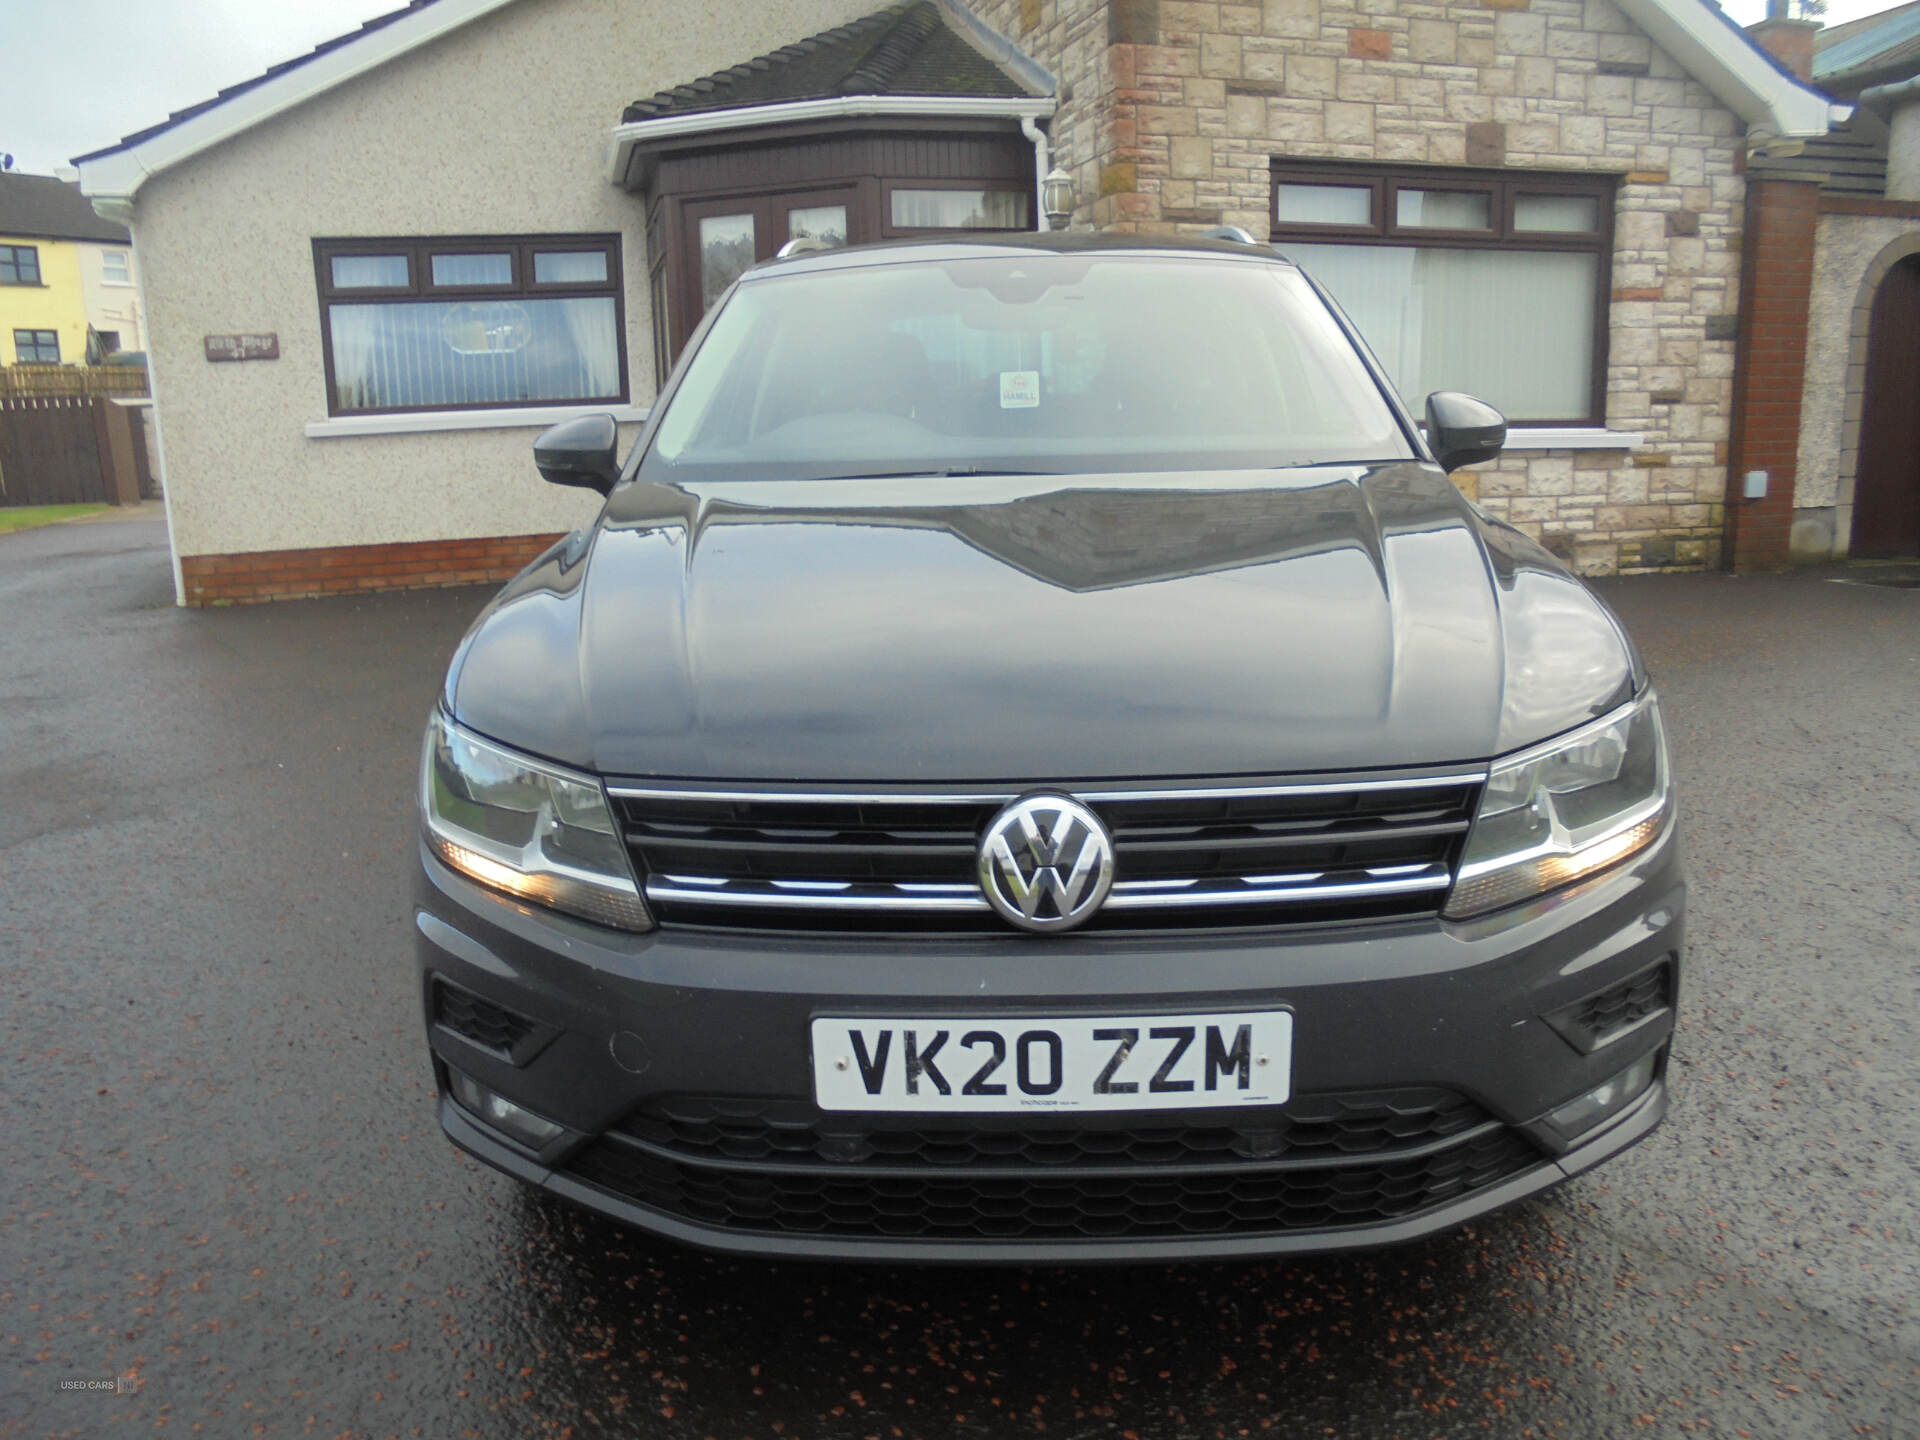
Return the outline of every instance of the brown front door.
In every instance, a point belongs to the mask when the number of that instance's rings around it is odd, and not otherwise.
[[[855,184],[816,190],[705,199],[685,204],[681,219],[686,228],[686,252],[692,259],[679,312],[685,318],[673,338],[676,356],[701,317],[732,281],[752,264],[772,257],[789,240],[806,236],[834,245],[859,244],[878,237],[872,202]]]
[[[1872,308],[1850,546],[1852,556],[1920,555],[1920,256],[1911,256],[1888,271],[1880,286]]]

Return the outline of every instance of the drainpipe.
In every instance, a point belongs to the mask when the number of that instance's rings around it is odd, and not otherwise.
[[[1035,148],[1035,177],[1034,202],[1036,209],[1036,230],[1044,232],[1051,228],[1045,207],[1045,180],[1051,169],[1048,137],[1033,115],[1022,115],[1020,119],[1022,131]]]
[[[1868,88],[1859,95],[1860,103],[1888,117],[1890,130],[1886,198],[1898,200],[1920,200],[1920,76]]]
[[[936,6],[951,28],[985,57],[1010,74],[1031,93],[1042,98],[1067,98],[1054,74],[978,15],[969,0],[935,0]],[[1036,151],[1034,200],[1037,212],[1037,229],[1044,232],[1051,228],[1043,204],[1045,180],[1051,169],[1048,138],[1030,114],[1021,116],[1021,129]]]

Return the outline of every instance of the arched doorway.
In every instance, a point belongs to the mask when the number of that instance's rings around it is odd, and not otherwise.
[[[1871,312],[1849,554],[1866,557],[1920,554],[1920,253],[1891,265],[1878,286]]]

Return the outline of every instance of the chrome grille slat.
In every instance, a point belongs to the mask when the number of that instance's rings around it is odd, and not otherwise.
[[[1173,853],[1213,850],[1236,850],[1357,844],[1371,841],[1418,839],[1463,833],[1470,823],[1464,820],[1431,824],[1279,834],[1261,828],[1259,833],[1241,836],[1192,835],[1186,828],[1179,837],[1161,837],[1161,833],[1142,827],[1124,828],[1113,835],[1117,845],[1130,845],[1136,852]]]
[[[926,886],[895,885],[879,887],[850,884],[830,891],[804,882],[743,880],[688,887],[685,878],[665,877],[647,882],[646,895],[650,903],[689,902],[722,905],[787,905],[855,911],[904,908],[986,910],[989,905],[980,895],[939,894]],[[1259,883],[1263,877],[1237,877],[1200,889],[1197,882],[1179,882],[1181,889],[1154,888],[1166,882],[1136,882],[1140,889],[1117,883],[1104,908],[1112,910],[1197,906],[1313,903],[1338,898],[1384,896],[1442,890],[1451,883],[1451,870],[1439,865],[1421,874],[1341,881],[1322,878],[1311,884],[1276,885]]]
[[[650,880],[645,888],[649,904],[689,903],[726,906],[771,906],[803,909],[858,911],[910,909],[919,911],[990,910],[987,901],[977,892],[972,896],[932,894],[893,887],[886,889],[856,888],[835,892],[814,892],[775,888],[777,881],[761,888],[754,882],[729,882],[722,886],[692,888]]]
[[[1485,776],[1459,773],[1340,781],[1090,790],[1055,785],[1094,807],[1113,835],[1117,872],[1111,895],[1087,928],[1234,925],[1435,913],[1448,886]],[[648,899],[663,921],[759,927],[1004,930],[976,884],[978,837],[1001,808],[1026,790],[854,792],[614,784],[609,787]]]

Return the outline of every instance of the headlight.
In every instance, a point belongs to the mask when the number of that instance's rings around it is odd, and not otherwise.
[[[1669,800],[1668,757],[1655,696],[1650,690],[1643,698],[1580,730],[1494,765],[1445,914],[1457,920],[1507,906],[1575,881],[1626,858],[1652,844],[1666,822]]]
[[[652,926],[598,779],[539,762],[477,738],[436,712],[427,729],[422,762],[421,807],[427,844],[444,863],[479,882],[529,901],[624,930],[646,930]]]

